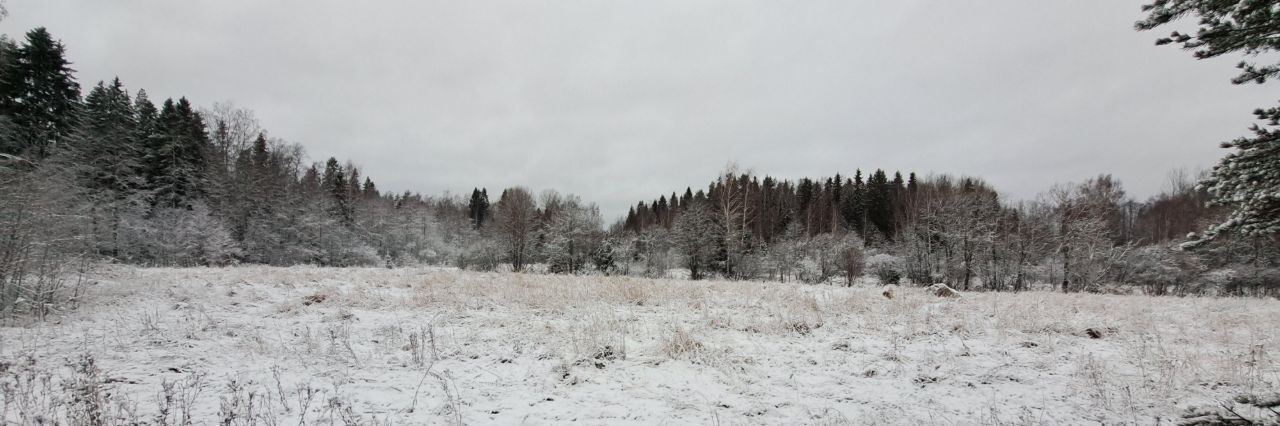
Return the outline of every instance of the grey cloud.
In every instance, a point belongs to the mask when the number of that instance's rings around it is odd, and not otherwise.
[[[1196,62],[1186,52],[1151,45],[1159,34],[1134,32],[1130,25],[1140,17],[1139,1],[991,2],[544,1],[182,1],[11,0],[3,31],[12,35],[43,25],[67,43],[83,84],[118,75],[133,89],[146,88],[154,97],[187,96],[203,106],[226,100],[254,110],[271,135],[304,144],[313,157],[339,156],[359,162],[383,189],[466,192],[473,186],[555,188],[598,202],[611,219],[635,201],[706,183],[728,161],[784,178],[850,173],[857,167],[974,174],[985,177],[1013,197],[1031,197],[1053,184],[1113,172],[1140,198],[1158,191],[1169,168],[1211,166],[1224,152],[1215,143],[1244,133],[1252,109],[1276,100],[1255,87],[1231,87],[1231,60]]]

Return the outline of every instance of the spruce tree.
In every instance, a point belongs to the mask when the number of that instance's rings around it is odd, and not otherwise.
[[[324,166],[324,178],[320,179],[320,187],[323,192],[328,195],[332,204],[329,208],[329,215],[341,221],[343,225],[352,225],[353,221],[351,214],[351,201],[348,197],[347,184],[347,170],[342,167],[334,157],[329,157]]]
[[[190,207],[192,201],[203,196],[204,148],[207,143],[207,135],[203,128],[203,122],[184,97],[177,102],[170,99],[166,100],[146,141],[143,170],[149,189],[153,191],[153,205],[172,208]]]
[[[867,181],[866,204],[866,215],[870,224],[882,235],[887,238],[891,238],[893,233],[892,212],[892,186],[883,170],[877,169]]]
[[[357,208],[360,204],[361,197],[360,170],[348,161],[348,178],[346,183],[346,187],[348,204],[348,215],[353,224],[357,217]]]
[[[471,221],[472,225],[474,229],[481,229],[489,214],[489,202],[487,198],[487,189],[474,188],[468,206],[468,217]]]
[[[0,153],[7,153],[18,152],[21,148],[19,144],[20,140],[17,136],[18,132],[14,123],[11,113],[5,105],[8,96],[5,81],[8,77],[8,73],[15,69],[16,58],[20,47],[8,36],[0,35]]]
[[[0,153],[29,155],[39,159],[49,155],[58,143],[67,141],[76,129],[78,108],[80,100],[80,88],[74,77],[74,72],[65,56],[65,46],[59,41],[55,40],[45,28],[41,27],[27,32],[25,43],[17,49],[10,64],[0,72],[0,115],[8,116],[13,126],[10,139],[0,144]]]
[[[627,231],[636,232],[639,230],[637,224],[636,212],[634,207],[630,207],[624,221],[623,229]]]
[[[310,196],[320,192],[322,188],[322,181],[320,173],[316,164],[313,164],[308,167],[299,181],[299,185],[303,194]]]
[[[156,107],[150,100],[147,93],[144,89],[140,89],[134,99],[135,123],[135,138],[137,143],[144,142],[155,129],[157,119],[159,111]]]
[[[110,84],[99,82],[85,98],[83,120],[77,152],[81,162],[84,166],[89,188],[112,193],[113,197],[140,188],[137,176],[138,169],[141,165],[141,148],[135,144],[136,121],[132,103],[118,78]]]
[[[1185,246],[1197,247],[1224,234],[1231,233],[1280,240],[1280,107],[1254,110],[1254,115],[1264,124],[1254,124],[1251,128],[1252,135],[1222,143],[1222,147],[1235,150],[1224,157],[1202,184],[1213,198],[1212,204],[1230,207],[1232,211],[1224,221],[1211,227],[1201,235],[1196,236]],[[1187,34],[1176,31],[1156,41],[1157,45],[1178,44],[1199,60],[1228,55],[1244,54],[1248,57],[1257,57],[1280,51],[1280,12],[1273,1],[1239,0],[1231,1],[1209,0],[1156,0],[1142,7],[1148,16],[1134,25],[1139,30],[1149,30],[1192,16],[1198,18],[1198,28],[1196,34]],[[1259,64],[1245,60],[1236,64],[1241,73],[1232,79],[1233,84],[1255,83],[1260,84],[1280,76],[1280,63]]]
[[[853,187],[851,205],[850,219],[853,226],[864,240],[868,237],[868,226],[867,204],[868,200],[866,183],[863,178],[861,170],[859,169],[855,171],[855,176],[852,183]]]
[[[362,196],[364,199],[371,200],[379,198],[380,196],[379,192],[374,182],[368,177],[366,177],[362,189]]]
[[[473,228],[480,229],[481,223],[479,212],[479,206],[480,192],[479,188],[474,188],[470,198],[468,206],[468,219],[470,219]]]
[[[490,208],[492,206],[489,202],[489,188],[480,188],[480,202],[479,209],[476,210],[476,219],[479,220],[481,225],[493,217],[493,213]]]
[[[812,227],[813,222],[812,211],[812,204],[816,197],[815,185],[809,178],[802,178],[797,186],[796,199],[796,212],[795,217],[801,222],[801,227],[805,232],[805,236],[810,236],[816,232]]]
[[[665,196],[660,196],[659,200],[653,204],[654,208],[655,223],[659,226],[665,228],[669,227],[669,207]]]
[[[846,178],[844,183],[841,188],[841,193],[838,207],[841,216],[846,227],[861,233],[861,225],[857,211],[857,207],[859,200],[858,188],[852,178]]]
[[[350,226],[354,224],[354,219],[351,213],[351,203],[345,169],[333,156],[326,161],[321,190],[329,196],[332,203],[329,210],[330,215],[339,220],[344,226]]]

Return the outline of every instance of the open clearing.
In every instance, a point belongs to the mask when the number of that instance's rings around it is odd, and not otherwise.
[[[578,422],[586,424],[1097,423],[1167,423],[1189,405],[1213,405],[1241,393],[1280,389],[1280,368],[1274,358],[1280,339],[1280,301],[1230,298],[1185,298],[1051,293],[967,293],[958,298],[938,298],[916,288],[898,288],[892,300],[870,285],[848,288],[781,283],[654,280],[636,278],[479,273],[439,269],[361,269],[241,267],[220,269],[146,269],[107,267],[94,274],[80,308],[48,322],[5,327],[0,333],[5,418],[25,423],[95,410],[111,424],[120,419],[172,424],[188,417],[197,424],[216,424],[230,417],[233,424],[372,424],[537,424]]]

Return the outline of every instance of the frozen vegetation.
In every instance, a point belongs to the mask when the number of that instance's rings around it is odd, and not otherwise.
[[[642,278],[471,272],[446,269],[256,267],[151,269],[107,266],[91,275],[77,307],[40,322],[10,323],[0,331],[0,392],[6,421],[29,424],[41,419],[68,424],[387,424],[822,424],[1174,423],[1192,406],[1247,408],[1230,402],[1239,395],[1265,395],[1279,388],[1280,300],[1247,298],[1162,297],[1048,292],[965,292],[958,297],[939,297],[917,287],[803,285],[790,283],[660,280]]]

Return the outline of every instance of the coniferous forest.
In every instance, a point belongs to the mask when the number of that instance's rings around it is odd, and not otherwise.
[[[12,311],[19,302],[55,298],[69,273],[100,261],[151,266],[220,266],[237,264],[355,266],[447,265],[467,269],[662,276],[679,273],[692,279],[775,280],[848,285],[866,276],[884,283],[945,283],[962,290],[1016,291],[1039,287],[1068,291],[1174,293],[1277,294],[1280,290],[1280,244],[1274,184],[1276,177],[1275,108],[1258,111],[1254,137],[1227,143],[1235,151],[1210,173],[1171,171],[1164,192],[1145,201],[1132,198],[1118,180],[1104,174],[1054,186],[1033,200],[1008,200],[980,177],[850,167],[827,177],[781,179],[728,167],[708,183],[691,185],[639,201],[613,224],[590,201],[549,189],[536,192],[515,182],[508,188],[479,188],[460,196],[398,192],[376,186],[376,170],[364,170],[352,159],[313,157],[298,143],[274,137],[249,109],[130,87],[120,78],[89,83],[78,80],[69,47],[44,28],[36,28],[17,39],[0,39],[0,219],[6,234],[0,240],[1,308]],[[1254,39],[1237,39],[1233,29],[1211,21],[1198,36],[1175,33],[1158,44],[1181,43],[1201,57],[1219,54]],[[1187,12],[1157,2],[1138,29],[1153,29]],[[1261,83],[1277,73],[1274,66],[1243,65],[1236,84]],[[1274,50],[1274,37],[1247,47],[1253,51]],[[1197,12],[1209,16],[1223,12],[1207,2]]]

